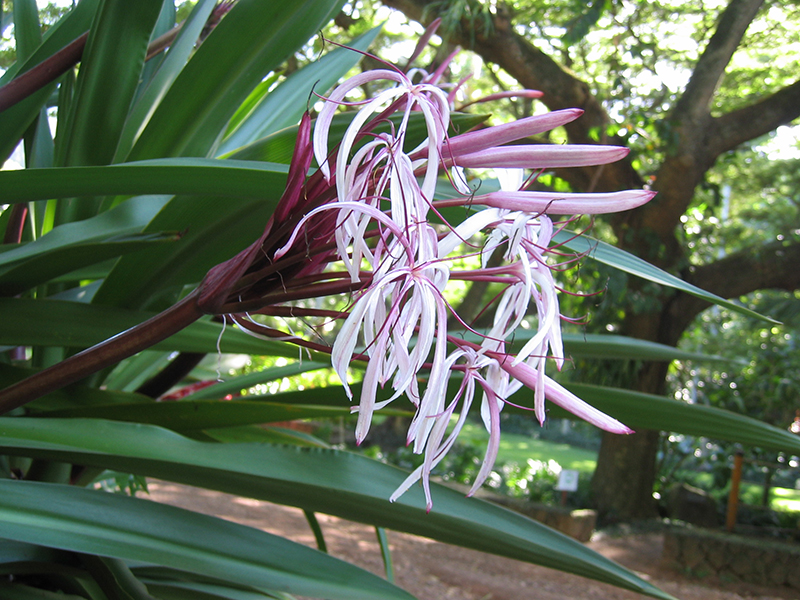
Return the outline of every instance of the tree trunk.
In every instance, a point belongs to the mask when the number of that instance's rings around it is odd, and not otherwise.
[[[606,523],[623,520],[652,518],[657,516],[657,504],[652,495],[653,484],[656,474],[656,455],[659,439],[659,431],[646,430],[627,436],[616,435],[604,432],[596,470],[592,480],[592,489],[601,522]]]
[[[800,117],[800,80],[722,116],[711,115],[712,100],[723,75],[747,28],[763,5],[763,0],[730,0],[720,14],[713,35],[695,64],[688,85],[665,118],[675,138],[668,148],[655,180],[654,189],[659,192],[655,200],[638,209],[612,216],[609,220],[622,248],[664,269],[681,273],[684,279],[722,297],[735,298],[759,289],[776,288],[800,289],[800,241],[787,230],[786,241],[750,247],[712,263],[688,266],[687,251],[675,233],[697,187],[721,154]],[[518,33],[511,13],[499,2],[497,11],[491,13],[492,27],[483,31],[464,17],[449,41],[462,44],[503,69],[525,87],[544,91],[542,101],[551,110],[576,107],[584,109],[583,117],[565,127],[570,143],[596,143],[590,134],[591,130],[605,131],[610,120],[601,101],[592,94],[590,86]],[[593,485],[597,507],[607,520],[656,516],[656,505],[652,497],[659,432],[645,431],[630,436],[604,436]],[[665,292],[658,298],[662,306],[643,314],[628,306],[621,334],[674,346],[694,317],[709,304],[705,301],[682,293]],[[575,190],[601,192],[641,187],[642,179],[629,159],[600,167],[559,171]],[[647,363],[628,386],[633,390],[656,394],[665,393],[666,363]],[[435,0],[381,0],[426,25],[436,17]],[[630,296],[651,294],[632,279]],[[621,140],[603,138],[600,143],[617,143]]]

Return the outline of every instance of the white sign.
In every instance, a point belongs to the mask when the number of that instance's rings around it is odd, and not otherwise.
[[[579,471],[575,470],[562,470],[559,475],[559,478],[555,489],[558,491],[574,492],[578,490]]]

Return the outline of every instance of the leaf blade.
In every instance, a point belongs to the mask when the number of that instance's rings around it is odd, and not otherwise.
[[[618,565],[592,552],[579,543],[522,516],[476,499],[465,499],[459,492],[434,484],[435,509],[426,516],[425,503],[421,490],[414,488],[396,502],[390,503],[386,500],[407,476],[400,470],[357,455],[335,450],[290,448],[263,444],[211,444],[192,441],[165,430],[149,426],[94,420],[1,418],[0,423],[0,446],[4,451],[117,469],[294,506],[310,511],[331,514],[356,521],[430,537],[441,541],[564,570],[665,599],[670,597]]]
[[[3,536],[9,539],[35,543],[40,545],[134,561],[153,562],[174,568],[260,587],[308,595],[347,599],[379,600],[383,598],[410,600],[409,594],[358,568],[308,548],[262,531],[174,507],[123,496],[67,486],[34,482],[0,481],[0,520],[3,524]]]

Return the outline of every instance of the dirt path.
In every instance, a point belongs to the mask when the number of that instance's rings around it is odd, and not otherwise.
[[[395,568],[396,583],[422,600],[566,600],[642,600],[643,596],[576,576],[529,564],[451,546],[403,533],[388,532]],[[594,550],[637,572],[640,576],[681,600],[754,600],[797,599],[798,595],[788,589],[692,580],[661,565],[662,535],[652,533],[614,537],[602,536],[588,544]],[[150,485],[150,499],[213,515],[264,530],[310,546],[315,546],[314,538],[300,510],[200,489],[153,481]],[[373,528],[324,515],[318,515],[331,554],[378,574],[384,573],[379,549]]]

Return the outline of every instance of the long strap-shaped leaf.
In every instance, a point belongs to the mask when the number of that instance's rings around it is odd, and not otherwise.
[[[721,439],[777,451],[800,454],[800,437],[790,432],[749,417],[716,407],[686,403],[661,396],[621,389],[582,384],[567,384],[570,390],[596,407],[635,428],[660,430]]]
[[[572,232],[564,230],[553,236],[553,243],[560,243],[565,247],[575,252],[583,253],[600,262],[658,284],[676,289],[707,301],[712,304],[723,306],[733,311],[769,322],[777,323],[774,319],[767,317],[740,305],[703,290],[668,273],[631,254],[604,242],[583,235],[577,236]]]
[[[0,298],[0,314],[8,315],[0,332],[0,345],[51,346],[61,346],[84,348],[92,346],[150,318],[154,313],[135,311],[106,306],[55,300],[39,300],[20,298]],[[222,334],[222,325],[208,321],[198,321],[153,348],[191,352],[214,353],[219,348],[222,353],[249,353],[295,358],[299,355],[296,348],[280,341],[256,339],[230,327]]]
[[[68,486],[0,479],[0,529],[4,538],[85,553],[157,564],[257,587],[325,598],[376,600],[411,600],[411,595],[366,571],[317,551],[262,531],[174,507],[129,497]]]
[[[179,194],[244,198],[271,198],[276,190],[282,190],[289,167],[280,164],[249,161],[190,158],[169,158],[93,167],[72,167],[0,171],[0,201],[7,203],[78,196],[166,194]]]
[[[720,408],[696,404],[692,405],[665,397],[609,387],[569,383],[564,386],[587,402],[636,430],[641,429],[653,429],[726,440],[778,451],[800,453],[800,437],[761,421]],[[308,403],[314,405],[338,405],[341,401],[341,392],[336,392],[331,388],[319,388],[296,392],[288,392],[270,396],[271,401],[289,404],[298,403]],[[531,413],[533,405],[533,392],[527,388],[523,388],[508,400],[512,400],[504,410],[516,413]],[[547,403],[548,416],[552,418],[576,418],[571,413],[551,403]],[[355,397],[359,397],[362,384],[355,384],[350,387]],[[447,397],[454,397],[458,383],[457,379],[452,384]],[[379,391],[378,400],[387,399],[389,394],[385,391]],[[526,409],[516,407],[531,407]]]
[[[403,471],[358,455],[340,451],[272,446],[265,444],[211,444],[192,441],[172,432],[155,427],[90,419],[42,419],[2,418],[0,422],[0,448],[3,452],[116,469],[280,503],[432,538],[441,541],[534,563],[574,573],[660,598],[670,597],[625,569],[569,538],[515,513],[476,499],[465,499],[460,493],[442,486],[434,486],[434,510],[427,515],[421,490],[413,489],[394,504],[386,500],[407,476]]]
[[[135,160],[164,156],[209,156],[238,107],[261,80],[318,32],[336,13],[343,4],[343,0],[306,0],[291,2],[265,2],[261,0],[239,0],[199,48],[168,90],[132,149],[129,158]]]

